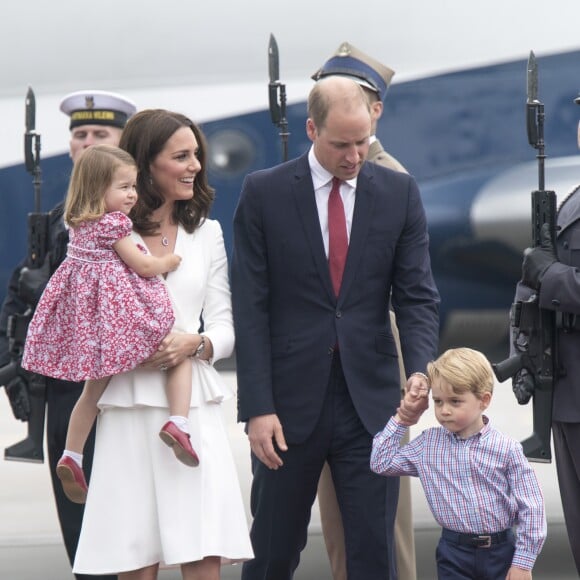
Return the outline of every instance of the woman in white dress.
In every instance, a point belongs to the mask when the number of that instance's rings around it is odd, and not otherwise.
[[[133,155],[139,168],[138,183],[139,200],[131,214],[136,241],[157,257],[172,252],[183,258],[178,270],[167,275],[166,283],[174,308],[176,323],[173,331],[164,340],[160,350],[139,369],[113,377],[100,403],[93,469],[73,572],[85,574],[118,573],[119,580],[155,580],[160,564],[181,566],[183,580],[219,580],[221,564],[239,562],[253,557],[240,487],[222,415],[221,400],[231,396],[212,363],[231,354],[234,341],[227,262],[221,226],[207,217],[213,198],[213,189],[208,185],[205,171],[206,145],[199,128],[185,116],[163,110],[145,110],[132,117],[123,133],[120,146]],[[173,451],[156,435],[167,414],[164,371],[189,357],[192,362],[192,399],[188,423],[192,444],[201,462],[195,469],[174,460]]]

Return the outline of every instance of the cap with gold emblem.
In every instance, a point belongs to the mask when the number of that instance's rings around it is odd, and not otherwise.
[[[69,129],[82,125],[105,125],[123,128],[128,120],[136,111],[136,106],[131,100],[119,94],[111,92],[98,90],[83,90],[66,95],[61,102],[60,110],[71,118]]]
[[[334,75],[338,75],[350,78],[362,86],[367,88],[377,93],[380,99],[384,100],[389,85],[394,74],[393,70],[372,58],[361,51],[348,42],[343,42],[338,49],[330,59],[326,61],[323,65],[311,78],[316,81],[328,76]]]

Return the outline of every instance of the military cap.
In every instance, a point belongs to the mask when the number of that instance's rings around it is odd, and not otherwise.
[[[377,93],[381,101],[385,99],[388,87],[394,74],[393,70],[367,55],[348,42],[343,42],[330,59],[325,62],[322,66],[311,78],[316,81],[328,76],[337,75],[350,78],[360,85]]]
[[[119,94],[111,92],[98,90],[83,90],[67,94],[60,103],[60,110],[70,117],[69,129],[82,125],[105,125],[123,128],[128,120],[136,111],[136,106],[132,101]]]

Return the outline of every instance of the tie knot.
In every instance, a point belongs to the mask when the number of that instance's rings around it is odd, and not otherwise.
[[[341,181],[338,177],[333,177],[332,180],[331,192],[338,191],[340,187]]]

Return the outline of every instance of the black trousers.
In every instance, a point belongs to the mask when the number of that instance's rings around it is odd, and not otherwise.
[[[243,565],[242,580],[290,580],[299,563],[300,553],[307,543],[307,529],[322,467],[326,460],[330,466],[344,523],[348,580],[378,580],[397,579],[394,552],[393,529],[398,497],[399,478],[385,478],[370,472],[369,462],[373,436],[366,431],[355,410],[343,374],[339,355],[335,357],[322,414],[311,436],[303,444],[289,444],[289,451],[281,453],[284,465],[277,470],[270,470],[252,455],[253,478],[251,501],[253,520],[251,535],[255,558]]]
[[[572,553],[579,576],[580,576],[580,423],[567,423],[554,421],[552,427],[558,481],[567,533]]]
[[[72,567],[78,543],[84,510],[84,505],[74,503],[67,499],[62,489],[62,485],[56,474],[56,465],[64,450],[69,419],[73,408],[81,393],[83,384],[47,379],[47,412],[46,423],[48,457],[50,473],[60,526],[68,557]],[[83,469],[88,482],[90,481],[94,448],[95,429],[93,428],[84,450]],[[115,580],[117,576],[74,575],[79,580]]]

